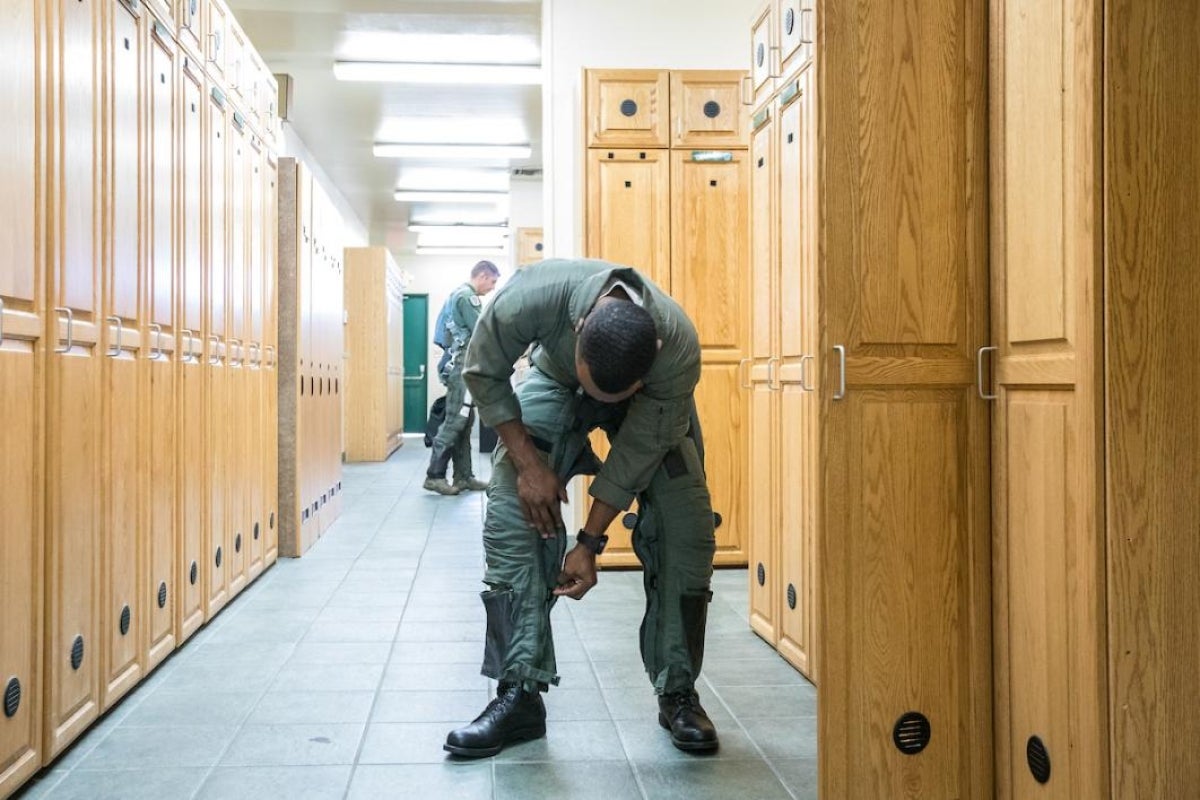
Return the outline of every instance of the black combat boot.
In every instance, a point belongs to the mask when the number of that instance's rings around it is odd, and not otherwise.
[[[717,733],[713,724],[700,704],[698,694],[692,689],[684,691],[666,694],[659,696],[659,722],[662,727],[669,730],[673,744],[680,750],[695,752],[716,750],[719,745]]]
[[[514,684],[500,684],[497,696],[472,723],[449,734],[444,749],[456,755],[468,757],[484,757],[496,755],[508,744],[545,737],[546,711],[540,692],[529,692]]]

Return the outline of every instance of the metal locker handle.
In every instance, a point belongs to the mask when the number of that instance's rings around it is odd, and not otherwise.
[[[121,324],[121,317],[107,317],[103,320],[116,326],[116,344],[112,344],[108,345],[108,352],[106,355],[111,359],[115,359],[115,357],[121,355],[121,336],[125,331],[125,326]]]
[[[782,391],[782,384],[776,382],[777,373],[776,364],[782,361],[781,357],[773,356],[768,359],[767,365],[768,367],[768,378],[767,382],[769,391]]]
[[[781,54],[781,48],[777,45],[772,45],[767,49],[775,53],[774,69],[770,72],[769,77],[775,79],[782,77]]]
[[[999,348],[995,346],[984,346],[977,349],[977,391],[980,398],[989,401],[997,398],[999,394],[986,392],[984,386],[984,366],[985,354],[988,352],[995,352]]]
[[[148,326],[154,335],[153,343],[149,357],[150,360],[160,360],[163,356],[163,351],[161,342],[162,338],[162,326],[156,323],[152,323]]]
[[[741,103],[745,106],[753,106],[753,87],[751,75],[747,75],[742,78],[742,92]]]
[[[753,387],[746,378],[749,372],[744,369],[746,365],[753,360],[750,358],[743,358],[738,363],[738,381],[741,388],[745,390],[749,390]]]
[[[180,363],[190,363],[194,361],[194,349],[193,345],[194,337],[194,332],[189,329],[181,329],[180,334],[180,339],[182,340],[177,348]],[[182,341],[186,341],[186,348],[182,345]]]
[[[807,14],[815,14],[815,10],[811,8],[803,9],[800,10],[800,38],[799,40],[801,44],[813,44],[815,35],[805,39],[805,30],[806,32],[805,19]]]
[[[277,364],[275,347],[269,345],[265,347],[265,352],[271,356],[267,362],[268,368],[274,368]]]
[[[832,400],[840,400],[845,398],[846,394],[846,350],[844,346],[840,345],[836,345],[832,347],[839,354],[839,364],[840,374],[838,391],[834,393]]]
[[[230,357],[228,360],[230,366],[242,366],[244,363],[244,352],[242,349],[242,339],[231,337],[226,341],[231,353],[237,353],[238,357]]]
[[[66,342],[64,346],[55,348],[55,353],[68,353],[73,347],[73,313],[70,308],[62,307],[56,307],[54,312],[66,315],[67,331]]]
[[[800,382],[801,390],[805,392],[815,391],[809,382],[808,364],[814,360],[816,356],[808,354],[801,357],[800,364],[801,375],[800,376]]]
[[[221,340],[219,336],[214,334],[209,334],[208,339],[211,345],[209,360],[209,365],[216,366],[220,364],[219,347]]]

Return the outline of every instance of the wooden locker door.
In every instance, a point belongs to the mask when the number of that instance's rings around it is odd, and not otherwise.
[[[519,268],[531,263],[543,260],[544,256],[543,235],[543,228],[517,228],[517,237],[516,267]]]
[[[751,628],[772,646],[778,641],[780,606],[777,592],[780,578],[779,521],[780,502],[777,471],[779,438],[776,372],[778,368],[780,298],[776,179],[777,163],[776,125],[770,106],[754,116],[755,127],[751,134],[750,218],[751,222],[749,354],[739,365],[739,386],[749,403],[748,429],[746,543],[749,574]]]
[[[183,345],[175,321],[177,295],[176,188],[176,121],[179,105],[176,101],[177,81],[174,44],[165,25],[154,21],[149,39],[147,168],[148,302],[150,341],[146,344],[148,381],[146,411],[148,432],[145,491],[148,510],[146,534],[149,542],[147,557],[148,585],[148,670],[162,661],[175,648],[178,565],[176,464],[179,421],[177,402],[178,365]]]
[[[586,70],[585,103],[586,146],[591,147],[623,147],[666,148],[669,142],[669,73],[664,70],[590,70]]]
[[[98,618],[100,599],[100,511],[99,438],[101,409],[98,337],[101,306],[100,162],[100,135],[104,4],[110,0],[63,0],[50,6],[50,85],[59,89],[52,101],[49,130],[56,132],[49,148],[53,184],[49,190],[51,256],[47,307],[48,347],[46,429],[46,652],[45,760],[55,757],[98,716],[100,705],[99,675],[103,649]]]
[[[264,447],[264,385],[266,373],[263,352],[264,347],[264,232],[267,228],[264,203],[264,156],[259,138],[251,134],[250,201],[248,216],[249,250],[248,288],[249,296],[249,399],[244,413],[247,421],[246,441],[248,464],[246,484],[249,492],[249,526],[247,570],[250,581],[263,571],[264,563],[264,486],[265,482]]]
[[[5,414],[0,433],[0,517],[4,531],[0,544],[0,679],[3,683],[6,716],[0,721],[0,795],[9,796],[41,766],[42,665],[44,588],[43,537],[44,494],[43,475],[44,397],[44,292],[43,277],[45,226],[41,205],[29,201],[45,192],[44,135],[37,112],[44,89],[36,55],[44,44],[45,9],[42,3],[27,1],[7,4],[8,17],[0,30],[0,67],[5,79],[0,85],[0,107],[6,109],[5,136],[0,137],[0,159],[9,183],[0,198],[0,252],[6,256],[0,260],[0,406]]]
[[[205,68],[211,78],[222,86],[226,87],[226,62],[230,23],[228,10],[220,0],[201,0],[205,8],[203,12],[206,16],[205,29],[205,37],[201,44],[203,57],[205,61]]]
[[[823,6],[821,75],[823,283],[826,294],[825,376],[822,383],[824,496],[821,532],[821,626],[818,634],[820,795],[824,797],[983,798],[992,796],[991,643],[988,409],[975,390],[975,351],[987,338],[987,27],[984,7],[955,0],[882,4],[860,0]],[[896,26],[897,19],[937,20],[937,25]]]
[[[178,171],[180,208],[179,216],[180,354],[179,389],[178,522],[180,551],[175,578],[179,642],[188,639],[204,621],[208,564],[204,533],[207,514],[205,488],[206,463],[205,384],[205,283],[204,266],[205,240],[203,203],[206,193],[203,155],[205,144],[203,119],[205,104],[202,75],[194,71],[197,62],[192,56],[182,55],[180,73],[179,140]]]
[[[781,91],[779,118],[779,168],[775,176],[779,200],[780,296],[779,400],[780,412],[778,465],[780,473],[780,580],[776,588],[780,612],[779,652],[810,679],[815,675],[812,647],[814,616],[815,541],[813,510],[819,499],[816,478],[818,448],[811,429],[815,418],[815,343],[807,333],[815,328],[815,245],[817,241],[813,187],[815,131],[812,127],[812,68]]]
[[[995,537],[996,759],[998,798],[1109,797],[1104,513],[1100,463],[1103,426],[1101,310],[1102,250],[1095,233],[1102,228],[1096,195],[1099,190],[1101,4],[1090,0],[1037,3],[1035,7],[1005,2],[994,7],[993,71],[993,250],[992,299],[995,354],[984,353],[995,376],[992,459]],[[1035,736],[1052,764],[1052,779],[1043,786],[1035,780],[1026,753]]]
[[[749,349],[749,227],[747,214],[750,173],[747,151],[729,150],[712,159],[711,151],[694,160],[692,151],[672,151],[671,294],[686,311],[698,330],[702,352],[702,376],[695,395],[704,437],[707,476],[717,523],[716,565],[746,565],[747,440],[748,398],[740,391],[739,366]]]
[[[780,81],[792,80],[796,71],[807,61],[804,43],[805,37],[803,0],[778,0],[777,13],[774,21],[778,28],[780,71]]]
[[[179,0],[147,0],[147,4],[151,11],[157,19],[164,26],[164,31],[169,39],[174,39],[176,4]],[[184,4],[188,0],[182,0]]]
[[[777,54],[779,49],[775,32],[776,5],[780,0],[765,0],[754,20],[751,30],[750,75],[751,91],[755,108],[760,106],[774,93],[776,74],[775,69]]]
[[[268,152],[266,159],[266,212],[263,224],[265,231],[265,340],[264,352],[266,373],[265,382],[265,409],[264,430],[266,441],[264,448],[266,471],[265,497],[266,511],[266,527],[264,551],[264,562],[268,567],[278,559],[278,549],[279,415],[278,356],[279,336],[278,182],[278,165],[274,155]]]
[[[238,594],[246,586],[250,495],[247,487],[249,458],[247,439],[250,370],[247,353],[250,342],[248,319],[249,313],[247,253],[247,224],[249,183],[247,169],[251,161],[248,134],[240,112],[233,111],[229,128],[229,157],[228,161],[229,203],[227,216],[228,240],[227,329],[229,333],[228,392],[226,411],[221,420],[226,457],[224,474],[230,544],[227,554],[230,596]]]
[[[746,146],[747,108],[742,101],[742,91],[744,72],[735,70],[712,71],[700,70],[672,71],[670,75],[671,107],[671,148],[717,148]]]
[[[202,474],[207,517],[203,532],[204,556],[208,562],[205,613],[206,620],[213,618],[228,600],[230,535],[226,495],[227,472],[230,468],[226,441],[229,421],[229,363],[233,354],[226,336],[230,320],[227,314],[228,153],[227,118],[224,94],[214,86],[208,85],[207,113],[205,119],[208,147],[205,169],[207,177],[206,283],[207,297],[204,425],[205,453],[205,468]]]
[[[178,3],[176,17],[177,28],[176,35],[176,40],[187,52],[189,57],[203,60],[205,54],[206,34],[206,17],[202,4],[202,0],[174,0]]]
[[[671,215],[669,150],[648,150],[588,149],[587,228],[586,256],[635,267],[664,291],[670,292],[670,235]]]
[[[142,510],[145,499],[141,489],[143,454],[141,448],[141,357],[142,319],[139,311],[141,287],[146,277],[142,247],[143,111],[143,60],[146,18],[143,12],[114,0],[110,1],[110,33],[105,74],[108,117],[104,202],[107,211],[104,221],[104,307],[102,381],[102,493],[103,521],[101,531],[102,582],[100,620],[103,634],[101,704],[106,711],[142,678],[144,672],[146,595],[142,552],[144,544]]]

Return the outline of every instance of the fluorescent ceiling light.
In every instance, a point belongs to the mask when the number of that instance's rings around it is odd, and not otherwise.
[[[374,156],[384,158],[463,159],[488,160],[501,160],[524,159],[530,157],[531,151],[530,145],[469,145],[447,144],[408,144],[379,142],[374,145]]]
[[[459,255],[503,255],[505,251],[504,247],[451,246],[441,247],[417,246],[415,250],[417,255],[442,255],[446,256]]]
[[[335,61],[334,74],[337,79],[344,81],[358,81],[423,84],[495,85],[539,85],[542,81],[542,71],[540,66],[483,63],[427,63],[376,61]]]
[[[498,204],[502,202],[507,202],[508,197],[507,193],[499,192],[445,191],[412,191],[396,190],[393,197],[399,202],[418,203],[487,203]]]
[[[336,59],[352,61],[394,61],[399,53],[408,62],[512,64],[533,65],[540,62],[541,52],[537,34],[514,35],[508,34],[453,34],[406,33],[373,30],[369,31],[351,31],[343,34],[336,50]]]
[[[410,217],[410,224],[426,225],[473,224],[499,226],[507,226],[508,222],[502,213],[503,205],[465,205],[451,206],[434,204],[421,206],[419,212]]]
[[[401,170],[395,190],[444,191],[494,191],[507,192],[510,187],[510,176],[508,171],[500,169],[476,170],[462,170],[435,168],[406,167]]]
[[[446,117],[412,117],[388,118],[382,121],[376,132],[375,141],[380,142],[405,143],[491,144],[505,145],[525,143],[530,140],[524,120],[508,117],[491,118],[465,115]]]

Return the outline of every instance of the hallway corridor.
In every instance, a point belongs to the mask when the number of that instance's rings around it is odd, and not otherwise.
[[[562,684],[547,695],[548,738],[511,747],[492,760],[463,761],[448,757],[441,747],[448,730],[469,721],[483,708],[494,686],[478,673],[485,625],[479,593],[483,559],[480,534],[483,494],[437,497],[420,489],[428,451],[411,437],[388,463],[345,466],[345,511],[330,531],[300,560],[281,560],[75,744],[19,797],[164,800],[178,798],[421,798],[720,799],[816,798],[816,690],[748,629],[746,570],[716,572],[701,699],[721,732],[721,748],[715,756],[695,757],[677,751],[657,722],[656,704],[638,657],[637,631],[643,604],[639,572],[601,572],[599,584],[582,602],[562,601],[554,612]],[[486,476],[486,456],[476,456]]]

